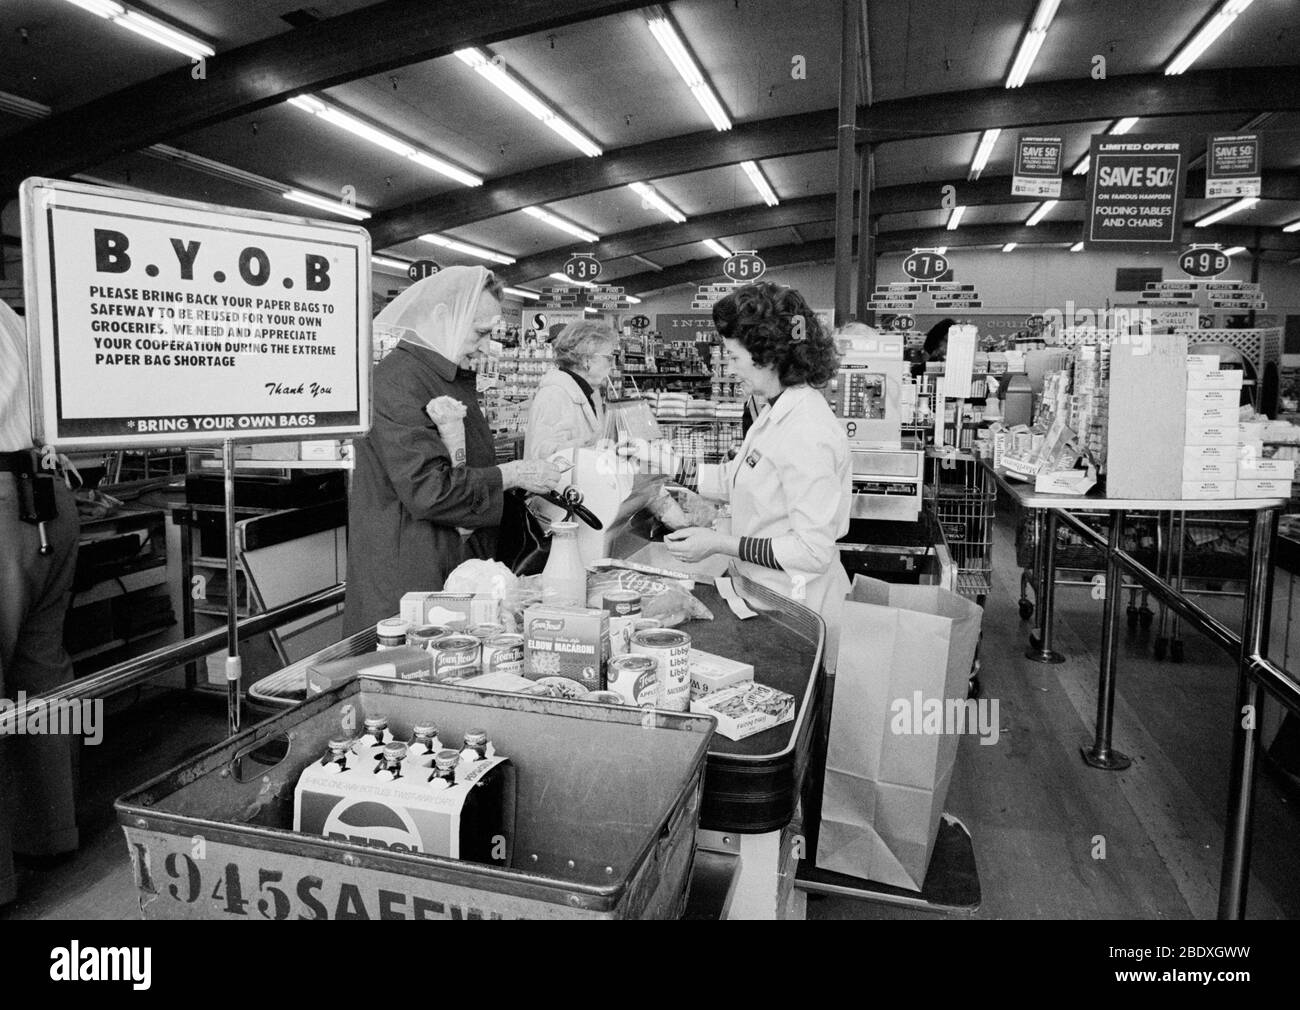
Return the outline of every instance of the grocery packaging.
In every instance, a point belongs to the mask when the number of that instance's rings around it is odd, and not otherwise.
[[[752,665],[692,648],[689,655],[690,673],[690,696],[693,700],[742,683],[754,681],[754,669]]]
[[[587,690],[601,690],[605,688],[605,671],[609,653],[608,614],[601,609],[555,607],[542,604],[527,608],[524,613],[524,676],[534,680],[550,677],[563,677],[576,681]]]
[[[691,701],[689,710],[695,714],[709,715],[717,720],[717,733],[732,740],[740,740],[794,719],[795,701],[793,696],[766,685],[750,682],[727,688]]]
[[[673,580],[620,568],[611,568],[592,571],[587,578],[587,602],[590,607],[602,607],[606,594],[620,590],[630,590],[641,595],[641,616],[658,619],[664,627],[674,627],[692,619],[713,620],[712,612],[686,589]]]
[[[313,664],[307,668],[307,691],[308,695],[322,693],[354,677],[363,675],[411,680],[431,680],[433,673],[433,657],[424,649],[412,646],[402,646],[377,653],[371,653]]]

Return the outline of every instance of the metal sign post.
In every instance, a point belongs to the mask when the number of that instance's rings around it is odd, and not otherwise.
[[[228,732],[232,736],[241,729],[242,715],[241,681],[242,663],[238,653],[237,621],[238,617],[237,566],[235,551],[235,485],[234,481],[235,459],[234,440],[228,438],[223,441],[224,509],[226,544],[227,602],[227,656],[226,660]]]

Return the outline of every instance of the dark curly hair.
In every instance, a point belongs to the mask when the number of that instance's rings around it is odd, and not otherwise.
[[[806,384],[816,387],[825,386],[836,372],[839,357],[835,343],[799,291],[770,282],[760,282],[742,287],[720,299],[713,307],[713,318],[716,329],[723,338],[735,339],[747,349],[758,366],[774,365],[783,386]],[[798,340],[800,328],[803,338]]]

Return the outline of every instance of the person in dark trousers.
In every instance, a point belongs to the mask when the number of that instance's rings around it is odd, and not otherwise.
[[[545,460],[513,461],[498,465],[491,430],[478,405],[475,372],[464,366],[487,349],[493,333],[501,328],[501,285],[485,268],[454,266],[415,283],[385,308],[375,320],[375,329],[399,338],[395,349],[375,367],[372,386],[373,420],[369,434],[355,442],[355,468],[349,499],[349,544],[344,631],[350,635],[398,612],[401,597],[405,592],[442,590],[446,576],[467,558],[492,558],[506,491],[515,488],[539,494],[556,488],[561,472]]]
[[[73,680],[73,666],[63,644],[63,627],[74,579],[80,525],[75,500],[60,473],[44,470],[39,452],[35,454],[29,407],[25,324],[9,306],[0,301],[0,696],[15,700],[21,691],[30,699],[45,696]],[[13,728],[0,728],[0,906],[13,901],[18,891],[13,854],[43,859],[76,850],[79,841],[75,815],[76,741],[59,735],[12,735]],[[42,528],[21,516],[20,482],[29,486],[42,482],[42,500],[52,500],[56,513],[44,523],[44,542],[50,550],[42,554]]]

